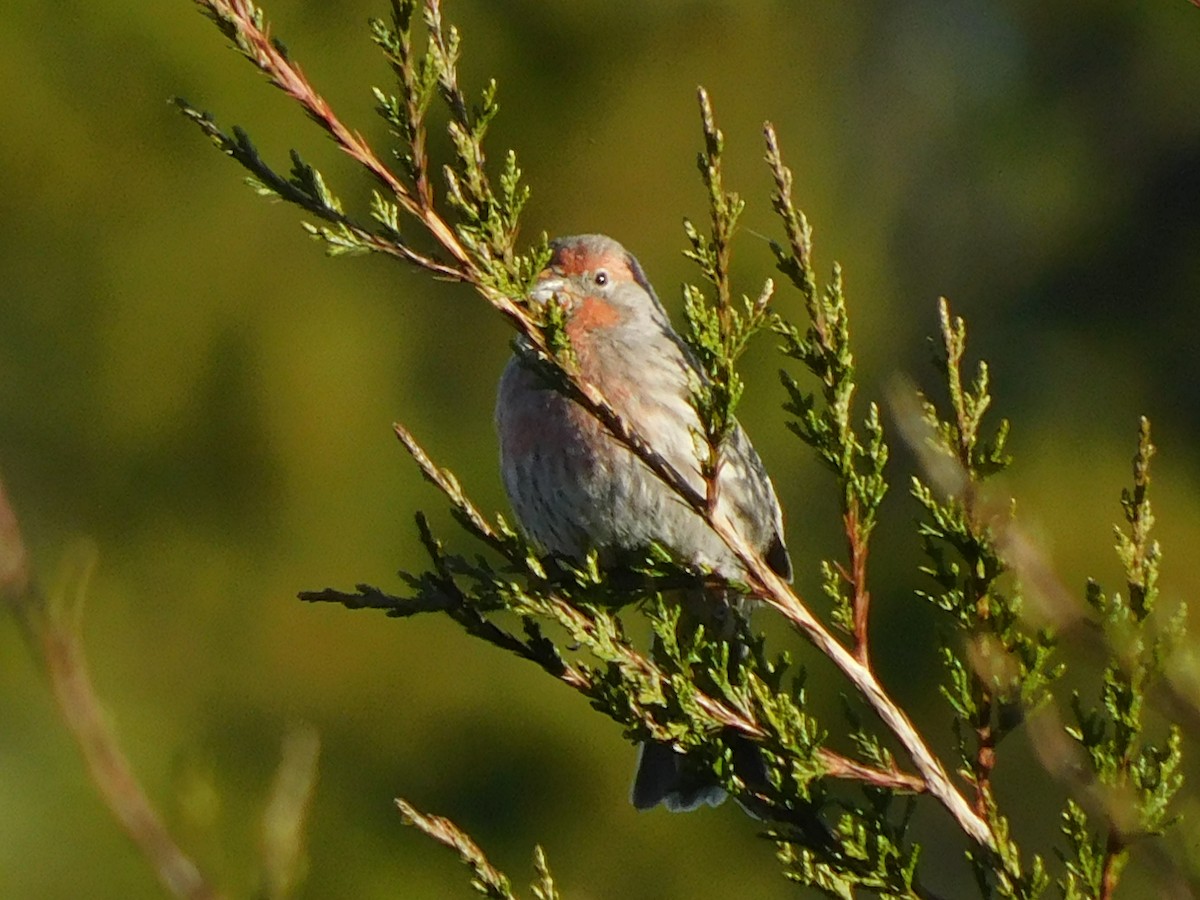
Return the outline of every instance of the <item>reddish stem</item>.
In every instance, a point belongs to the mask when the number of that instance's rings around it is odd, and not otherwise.
[[[850,559],[850,568],[847,574],[852,588],[851,606],[853,617],[854,657],[865,667],[870,667],[868,622],[871,597],[867,584],[867,565],[870,547],[863,541],[859,530],[858,507],[855,501],[850,506],[844,517],[845,532],[847,536]]]

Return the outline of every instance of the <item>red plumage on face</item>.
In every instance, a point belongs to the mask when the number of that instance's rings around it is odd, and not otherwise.
[[[585,235],[554,242],[552,258],[539,278],[539,282],[574,298],[567,324],[568,333],[577,350],[583,350],[591,334],[619,329],[625,322],[630,306],[643,307],[653,315],[662,315],[665,324],[665,318],[654,292],[636,259],[617,242],[603,235]],[[623,298],[623,303],[615,302],[614,290]]]
[[[584,235],[555,243],[553,256],[543,277],[556,276],[567,280],[588,281],[599,271],[605,271],[613,283],[636,284],[657,303],[654,292],[637,260],[617,242],[603,235]]]
[[[572,341],[586,340],[587,335],[595,330],[609,328],[620,324],[622,318],[621,314],[613,305],[598,297],[586,296],[578,305],[567,322],[566,331]]]
[[[599,289],[604,286],[642,284],[638,277],[637,264],[624,249],[609,239],[596,236],[587,236],[556,244],[551,260],[541,276],[542,281],[560,280],[574,301],[566,326],[567,333],[584,363],[590,355],[589,339],[592,334],[619,326],[623,319],[622,312],[608,299],[607,292]],[[605,273],[606,281],[598,281],[598,273]]]
[[[583,241],[556,246],[547,271],[565,278],[577,278],[593,274],[601,270],[607,271],[611,277],[617,280],[635,280],[627,254],[607,247],[595,247]]]

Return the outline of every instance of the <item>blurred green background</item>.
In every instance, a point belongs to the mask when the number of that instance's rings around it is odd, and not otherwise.
[[[488,510],[504,510],[491,423],[494,384],[508,353],[504,323],[472,295],[380,259],[329,260],[301,231],[295,210],[257,200],[226,161],[167,102],[175,94],[247,128],[273,161],[300,146],[350,205],[370,187],[292,105],[242,61],[187,0],[132,5],[10,1],[0,15],[0,173],[0,466],[48,588],[84,540],[99,554],[83,625],[96,680],[130,757],[183,843],[236,896],[255,887],[258,820],[287,729],[312,722],[324,740],[303,897],[444,897],[470,894],[452,856],[401,826],[393,795],[457,820],[520,884],[534,844],[541,841],[570,898],[792,896],[770,853],[734,807],[690,815],[635,814],[625,800],[634,751],[568,690],[436,619],[404,622],[297,602],[296,591],[365,581],[396,589],[395,569],[422,566],[411,514],[422,507],[451,535],[441,504],[389,433],[402,419]],[[1120,579],[1110,543],[1139,413],[1152,416],[1160,449],[1156,498],[1169,598],[1194,595],[1200,576],[1187,562],[1200,523],[1200,357],[1200,11],[1184,0],[1061,3],[573,2],[452,0],[444,13],[465,31],[464,81],[498,77],[502,109],[491,147],[515,147],[534,190],[526,234],[607,231],[634,250],[673,311],[687,277],[680,217],[706,214],[693,160],[700,143],[693,89],[708,86],[727,137],[727,178],[749,200],[737,279],[750,294],[772,270],[764,235],[774,236],[759,127],[774,120],[816,236],[819,267],[844,264],[864,398],[882,400],[898,376],[931,386],[927,343],[940,293],[969,321],[972,351],[992,361],[999,411],[1013,418],[1016,465],[1003,485],[1069,585]],[[0,625],[0,897],[158,897],[157,883],[102,807],[13,623]],[[896,447],[893,491],[874,561],[879,666],[941,751],[951,745],[936,687],[935,620],[918,606],[907,453]],[[390,77],[367,37],[366,18],[387,13],[384,1],[275,0],[267,17],[326,98],[379,146],[387,142],[367,88]],[[835,498],[828,480],[780,424],[777,359],[766,339],[748,359],[745,421],[773,473],[787,513],[800,590],[816,598],[816,560],[837,550]],[[1018,798],[1017,824],[1050,841],[1060,788],[1029,772],[1029,748],[1014,737],[998,772],[1002,798]],[[925,803],[918,817],[932,883],[958,895],[962,843],[939,810]],[[831,728],[843,684],[816,663],[811,689]],[[1144,858],[1130,869],[1130,897],[1156,893]],[[1195,858],[1195,816],[1166,846]],[[782,291],[779,308],[798,318],[795,295]]]

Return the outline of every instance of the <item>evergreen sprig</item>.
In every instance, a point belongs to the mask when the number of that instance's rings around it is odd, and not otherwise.
[[[1010,464],[1005,448],[1009,425],[1003,420],[988,439],[981,438],[983,418],[991,403],[986,364],[981,363],[971,387],[964,388],[961,370],[967,335],[962,319],[952,317],[945,299],[939,305],[942,341],[934,362],[945,378],[950,410],[944,417],[933,402],[924,400],[924,416],[933,449],[952,461],[958,476],[944,495],[918,477],[913,479],[912,492],[928,516],[919,526],[927,562],[921,571],[934,580],[939,590],[919,594],[952,617],[959,631],[967,636],[966,655],[948,645],[943,652],[952,677],[944,692],[962,723],[974,731],[978,743],[969,764],[980,795],[988,791],[987,781],[996,745],[1021,721],[1023,715],[1049,699],[1048,688],[1062,674],[1062,666],[1053,660],[1055,638],[1048,629],[1032,630],[1024,617],[1021,585],[1013,577],[998,541],[997,530],[1005,527],[1012,509],[995,511],[979,499],[980,485]]]
[[[291,59],[281,43],[270,36],[261,10],[244,0],[196,0],[240,52],[301,106],[345,152],[362,165],[383,188],[374,192],[366,219],[348,214],[326,185],[325,177],[293,151],[291,175],[281,175],[263,159],[246,133],[237,127],[227,134],[207,115],[178,97],[175,104],[224,152],[249,171],[253,187],[262,194],[291,202],[331,224],[323,226],[305,224],[306,230],[333,254],[380,252],[401,258],[439,276],[471,283],[512,319],[521,313],[503,298],[524,297],[548,255],[544,237],[523,254],[516,249],[519,215],[530,197],[514,152],[508,151],[494,188],[483,147],[484,137],[498,109],[495,82],[488,83],[476,105],[469,102],[460,86],[457,69],[462,43],[456,27],[444,25],[438,0],[392,0],[391,24],[375,18],[370,24],[372,39],[381,49],[396,79],[397,94],[374,88],[375,108],[398,143],[391,154],[401,165],[394,173],[359,135],[344,125]],[[453,216],[449,223],[437,205],[427,146],[427,118],[435,99],[440,99],[450,119],[447,126],[456,158],[442,167],[447,201]],[[430,253],[406,237],[405,219],[414,220],[441,248]],[[417,51],[419,21],[425,29],[424,51]]]
[[[422,13],[428,39],[424,56],[413,51],[414,4],[394,3],[391,27],[376,23],[372,32],[397,76],[399,99],[375,92],[379,111],[403,145],[397,155],[408,160],[399,175],[390,171],[359,134],[346,128],[267,31],[261,14],[241,0],[200,0],[239,48],[275,85],[297,100],[321,127],[391,193],[374,197],[370,211],[388,250],[432,272],[468,282],[518,326],[531,356],[551,373],[555,383],[581,403],[710,523],[751,571],[754,590],[791,619],[851,677],[913,754],[923,778],[917,780],[893,767],[886,771],[818,749],[830,773],[879,785],[928,787],[979,841],[984,836],[935,759],[862,663],[852,661],[794,595],[785,589],[741,538],[713,516],[713,496],[698,496],[685,479],[612,408],[594,386],[579,379],[562,326],[549,307],[529,302],[524,291],[546,254],[544,240],[529,253],[508,257],[523,195],[514,162],[505,168],[499,203],[484,169],[483,138],[496,109],[494,88],[485,89],[481,105],[470,109],[456,77],[460,40],[456,29],[444,27],[436,0],[426,0]],[[434,563],[433,571],[409,579],[420,600],[394,615],[441,608],[471,632],[535,660],[555,671],[564,663],[545,654],[549,643],[528,623],[537,614],[548,616],[600,654],[609,680],[584,678],[598,692],[636,671],[637,664],[623,654],[619,622],[603,611],[583,622],[564,612],[570,604],[555,603],[501,581],[484,565],[473,567],[446,553],[419,517],[420,533]],[[728,372],[727,385],[738,385],[732,361],[747,336],[730,333],[739,320],[719,298],[728,296],[728,247],[741,203],[721,186],[719,161],[721,138],[702,93],[702,115],[706,138],[702,168],[709,191],[714,238],[694,248],[719,290],[714,373]],[[448,111],[455,160],[443,167],[456,224],[447,226],[421,173],[427,173],[422,127],[435,74],[439,93]],[[305,167],[291,183],[277,176],[249,150],[234,155],[265,185],[290,188],[275,194],[347,222],[319,173]],[[421,253],[400,232],[403,217],[414,219],[448,255],[449,263]],[[527,642],[502,630],[480,612],[502,607],[526,620]],[[458,489],[449,476],[425,471],[455,502],[460,521],[475,528],[480,522],[457,503]],[[340,598],[350,606],[389,606],[389,598],[372,588]],[[345,252],[369,230],[354,223],[332,235],[332,245]],[[228,153],[249,143],[224,138],[208,118],[184,107]],[[719,433],[729,427],[709,418],[715,451],[711,472],[719,470]],[[488,541],[501,554],[516,535],[499,529]],[[791,746],[780,755],[786,760],[805,758],[804,747]],[[721,685],[719,667],[709,665],[708,683]],[[856,601],[862,601],[861,626],[865,635],[865,591],[855,591]],[[529,569],[531,553],[522,549],[520,562]],[[570,601],[587,610],[587,599],[574,595]],[[721,404],[731,417],[732,404]]]
[[[999,744],[1021,724],[1027,714],[1051,700],[1050,689],[1065,668],[1054,656],[1056,638],[1048,628],[1032,629],[1024,615],[1022,590],[1002,552],[997,532],[1007,526],[1012,509],[995,510],[981,496],[981,485],[1010,464],[1005,449],[1009,426],[1003,419],[988,438],[983,437],[984,416],[992,404],[987,365],[981,362],[969,387],[964,384],[962,368],[966,347],[966,329],[962,319],[952,316],[946,299],[939,302],[940,338],[933,359],[946,387],[948,410],[943,414],[935,402],[923,398],[923,419],[928,431],[928,442],[945,490],[938,490],[919,477],[912,478],[911,492],[926,513],[918,528],[927,562],[920,568],[938,587],[917,594],[950,616],[957,639],[944,639],[940,652],[948,677],[941,690],[954,715],[953,728],[963,769],[974,791],[976,807],[989,823],[997,842],[991,852],[971,852],[982,897],[1034,898],[1050,883],[1042,858],[1034,854],[1027,868],[996,801],[992,781]]]
[[[819,384],[820,400],[786,371],[780,374],[789,399],[784,409],[794,417],[787,423],[790,430],[816,451],[818,459],[834,473],[838,486],[848,557],[847,562],[823,561],[821,565],[823,590],[833,604],[833,622],[854,638],[855,653],[864,664],[869,660],[867,564],[870,538],[888,485],[884,473],[889,454],[877,405],[871,402],[860,434],[853,423],[853,400],[857,389],[840,265],[834,264],[831,280],[821,292],[812,260],[812,231],[804,215],[795,207],[792,197],[793,174],[783,161],[775,129],[769,124],[765,127],[766,159],[775,181],[771,204],[785,227],[786,243],[771,242],[778,268],[800,293],[808,321],[803,330],[777,314],[772,326],[782,340],[782,353],[803,365]]]
[[[701,462],[701,475],[706,479],[708,508],[715,510],[724,443],[736,425],[735,411],[746,387],[735,366],[752,338],[768,324],[768,304],[773,292],[773,283],[768,278],[755,300],[745,295],[735,304],[730,281],[732,242],[745,203],[738,195],[725,189],[722,170],[723,134],[717,126],[709,94],[701,87],[698,93],[705,147],[698,155],[697,164],[707,193],[710,225],[705,234],[688,218],[683,221],[689,247],[683,254],[700,268],[702,276],[715,292],[711,301],[704,289],[694,284],[684,285],[684,338],[693,352],[705,376],[693,387],[694,402],[703,428],[708,454]]]
[[[484,516],[452,473],[435,465],[404,427],[396,433],[429,481],[448,499],[456,521],[483,546],[472,556],[448,548],[419,513],[416,525],[430,568],[404,575],[404,597],[361,584],[353,593],[325,589],[302,598],[384,610],[393,617],[445,614],[471,635],[526,659],[578,692],[634,740],[668,743],[765,823],[788,878],[834,896],[933,897],[919,880],[920,847],[907,834],[917,792],[934,796],[975,844],[969,854],[983,896],[1034,898],[1046,889],[1051,877],[1039,855],[1024,859],[991,787],[997,747],[1030,710],[1048,704],[1062,665],[1055,658],[1056,635],[1027,623],[1021,587],[1005,551],[1011,512],[989,504],[983,483],[1009,466],[1006,421],[984,436],[991,400],[987,366],[964,382],[965,327],[942,301],[938,368],[946,386],[948,409],[924,401],[931,473],[911,488],[923,510],[924,571],[936,586],[922,595],[945,613],[958,636],[942,647],[962,773],[974,796],[970,804],[874,673],[869,640],[868,550],[887,488],[888,447],[877,405],[856,421],[857,378],[841,271],[837,264],[821,289],[812,263],[812,229],[791,198],[793,182],[772,127],[766,126],[766,157],[785,240],[772,244],[778,269],[801,296],[803,325],[770,311],[774,283],[735,302],[731,274],[733,240],[745,203],[724,185],[723,142],[707,92],[699,94],[704,147],[697,159],[710,210],[706,230],[685,219],[686,251],[707,287],[684,286],[685,337],[702,370],[693,393],[708,453],[697,461],[708,488],[699,493],[578,373],[560,305],[535,301],[528,291],[549,255],[545,236],[521,252],[518,221],[530,194],[511,150],[491,172],[484,143],[499,108],[494,80],[472,102],[458,80],[462,35],[444,21],[437,1],[392,0],[390,22],[372,21],[371,33],[394,75],[394,93],[375,88],[375,107],[395,141],[393,169],[335,115],[266,27],[261,11],[244,0],[198,0],[236,48],[294,100],[378,184],[364,219],[347,212],[320,172],[294,153],[288,174],[275,172],[238,128],[226,135],[208,116],[179,101],[186,116],[249,172],[256,190],[294,203],[323,224],[305,226],[334,253],[383,252],[472,287],[516,326],[522,352],[706,520],[746,568],[746,584],[717,587],[747,591],[781,614],[837,666],[878,716],[882,729],[848,707],[850,756],[826,747],[827,730],[807,708],[804,676],[738,619],[734,642],[693,622],[680,596],[720,581],[711,573],[680,565],[663,548],[649,547],[608,568],[594,554],[576,561],[546,557],[503,518]],[[1064,893],[1098,884],[1096,896],[1109,896],[1133,837],[1162,830],[1178,783],[1179,732],[1153,742],[1145,734],[1145,697],[1183,625],[1147,632],[1157,595],[1159,553],[1148,537],[1153,519],[1146,495],[1151,447],[1146,428],[1123,507],[1129,529],[1118,533],[1118,552],[1127,572],[1127,598],[1087,592],[1119,652],[1105,673],[1101,709],[1077,708],[1074,736],[1109,796],[1134,795],[1129,817],[1105,805],[1102,835],[1079,804],[1065,812]],[[790,428],[832,473],[839,493],[847,557],[819,564],[834,623],[850,638],[843,644],[715,512],[723,449],[745,388],[736,367],[751,338],[769,324],[815,388],[784,372]],[[405,817],[462,854],[483,894],[511,897],[508,883],[456,827],[408,808]],[[451,156],[439,165],[428,155],[429,118],[435,111],[444,118]],[[558,895],[539,852],[534,895],[546,900]],[[649,622],[654,648],[641,647],[626,624],[639,615]],[[917,773],[903,772],[885,744],[897,739]],[[762,765],[761,777],[739,762],[749,744]],[[829,789],[835,778],[860,785],[854,797]]]
[[[709,639],[702,630],[681,626],[681,608],[667,601],[663,592],[695,585],[695,574],[680,569],[659,551],[635,561],[625,577],[637,586],[615,584],[591,556],[580,565],[562,559],[546,560],[502,519],[487,520],[463,493],[457,479],[433,463],[408,432],[398,426],[397,433],[426,476],[449,500],[460,524],[502,558],[502,563],[448,553],[421,516],[417,519],[422,540],[434,568],[429,572],[403,575],[412,593],[402,598],[362,585],[354,595],[332,590],[303,593],[302,599],[384,610],[396,618],[432,612],[447,614],[473,635],[535,663],[588,697],[594,707],[625,727],[631,739],[664,741],[707,758],[717,778],[751,802],[789,809],[807,799],[807,784],[830,768],[847,775],[854,767],[821,747],[823,735],[804,711],[801,673],[788,689],[786,659],[768,660],[760,640],[747,635],[748,662],[730,667],[728,643]],[[757,784],[758,797],[740,782],[730,763],[732,749],[718,739],[731,731],[759,741],[768,758],[779,761],[773,792]],[[654,658],[635,647],[620,617],[620,609],[636,600],[649,619],[657,642]],[[498,619],[515,614],[523,626],[520,634],[507,629]],[[547,628],[565,635],[567,651],[546,637]],[[887,782],[890,773],[881,770],[875,777]],[[864,765],[857,772],[859,777],[871,771]]]
[[[396,798],[395,803],[401,814],[403,822],[457,853],[460,860],[471,872],[471,886],[477,893],[495,900],[519,900],[512,888],[510,879],[492,864],[482,850],[465,831],[448,818],[423,813],[403,798]],[[533,856],[535,879],[531,884],[530,889],[535,900],[562,900],[541,845],[534,847]]]
[[[532,303],[512,286],[537,269],[536,261],[545,258],[544,242],[496,275],[497,254],[484,251],[503,246],[516,232],[495,228],[496,218],[482,213],[489,200],[481,141],[494,110],[494,92],[485,90],[482,108],[471,114],[458,84],[456,70],[459,42],[456,30],[443,28],[437,0],[426,0],[423,19],[428,32],[428,60],[438,75],[439,94],[448,107],[457,163],[443,167],[460,216],[452,229],[432,203],[432,197],[386,167],[358,133],[346,128],[277,43],[269,37],[261,15],[240,0],[202,0],[226,33],[235,34],[235,44],[275,85],[291,95],[332,138],[391,192],[388,200],[377,196],[371,209],[396,253],[436,274],[449,274],[471,284],[519,328],[531,357],[553,373],[554,382],[576,399],[687,503],[703,515],[754,575],[752,586],[838,660],[842,652],[801,602],[768,572],[760,558],[727,524],[714,518],[714,495],[697,492],[630,424],[617,415],[600,390],[579,378],[560,321],[555,321],[552,305]],[[979,839],[981,834],[939,766],[878,685],[864,682],[861,688],[883,711],[933,783],[933,790]],[[428,69],[418,67],[416,54],[403,49],[414,44],[404,33],[414,22],[411,7],[394,7],[392,37],[376,25],[392,67],[411,68],[412,76],[397,79],[402,93],[406,85],[418,85],[423,93],[402,107],[420,111],[428,96]],[[415,250],[409,241],[398,239],[401,214],[416,220],[452,260],[444,264]],[[405,136],[412,154],[418,154],[417,130],[400,121],[402,103],[384,103],[385,118]],[[488,221],[493,240],[481,243],[472,231]],[[856,778],[866,769],[853,761],[846,761],[838,768]],[[508,198],[518,197],[515,177],[506,177]],[[902,773],[869,774],[892,782],[903,779]],[[348,230],[347,242],[364,229]],[[719,445],[713,471],[719,468]]]
[[[492,864],[474,841],[449,819],[420,812],[405,800],[398,798],[395,802],[401,813],[403,822],[419,830],[439,843],[457,852],[461,861],[472,873],[471,887],[478,893],[494,900],[517,900],[509,879]],[[535,856],[540,885],[550,876],[545,867],[544,855],[539,846]]]
[[[1121,502],[1126,528],[1114,527],[1116,552],[1125,570],[1126,592],[1107,595],[1093,579],[1087,584],[1086,597],[1116,654],[1103,670],[1100,705],[1086,708],[1078,691],[1070,700],[1076,723],[1066,730],[1084,751],[1100,806],[1099,815],[1089,816],[1082,806],[1072,802],[1063,813],[1063,832],[1068,839],[1067,872],[1060,884],[1064,897],[1112,897],[1132,844],[1141,837],[1160,834],[1172,821],[1169,805],[1181,787],[1182,735],[1174,724],[1153,738],[1147,721],[1149,696],[1165,678],[1164,669],[1171,652],[1184,636],[1186,609],[1182,607],[1157,631],[1152,627],[1157,604],[1161,549],[1151,535],[1154,519],[1149,498],[1150,462],[1155,452],[1148,419],[1141,419],[1133,462],[1133,487],[1122,491]]]

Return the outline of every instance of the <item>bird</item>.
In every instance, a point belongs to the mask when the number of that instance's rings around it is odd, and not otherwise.
[[[745,582],[745,566],[703,517],[583,406],[556,388],[538,367],[530,344],[519,339],[499,382],[495,412],[502,479],[520,529],[547,553],[578,561],[595,551],[601,565],[613,565],[626,554],[655,545],[666,548],[683,563],[714,573],[727,582]],[[672,323],[635,256],[614,239],[598,233],[562,237],[551,243],[551,258],[529,294],[536,303],[561,303],[563,325],[576,361],[578,376],[598,388],[616,413],[633,427],[703,497],[707,493],[701,466],[709,451],[693,398],[706,376]],[[785,580],[792,580],[792,563],[785,543],[782,511],[773,484],[743,428],[735,421],[723,447],[723,463],[718,471],[715,512]],[[662,805],[676,812],[720,804],[727,792],[688,768],[686,758],[669,745],[642,743],[630,799],[638,810]],[[730,598],[709,588],[701,589],[713,622],[729,621]]]

